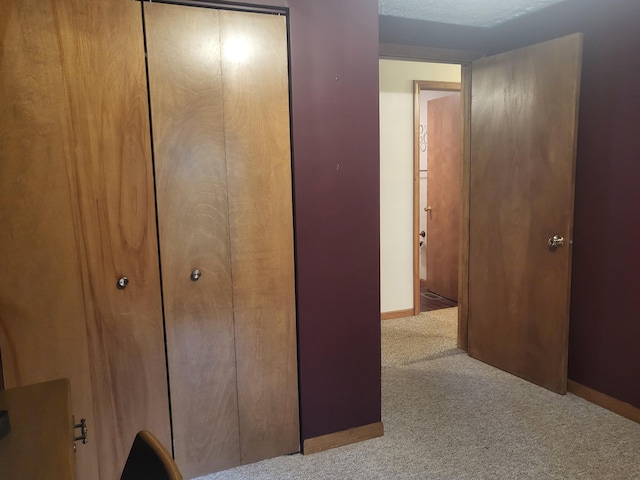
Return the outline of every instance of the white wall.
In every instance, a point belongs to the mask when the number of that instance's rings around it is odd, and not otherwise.
[[[391,60],[380,60],[380,139],[381,213],[381,250],[380,254],[381,272],[381,313],[413,309],[413,80],[421,80],[459,82],[461,77],[459,65],[438,64],[422,62],[410,62]]]

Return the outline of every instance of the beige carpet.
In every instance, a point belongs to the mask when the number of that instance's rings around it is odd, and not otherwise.
[[[458,311],[458,307],[444,309],[421,313],[417,316],[382,321],[382,367],[408,365],[450,355],[465,353],[456,348]]]
[[[558,395],[461,354],[450,355],[455,348],[455,337],[451,334],[451,308],[448,312],[383,322],[382,414],[385,430],[383,437],[307,456],[297,454],[268,460],[207,476],[202,480],[370,480],[374,479],[439,480],[588,480],[640,480],[640,425],[569,394],[564,396]],[[433,337],[423,336],[426,330],[433,332]]]

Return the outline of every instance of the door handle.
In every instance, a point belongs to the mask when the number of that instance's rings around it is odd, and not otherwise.
[[[549,247],[554,249],[564,245],[564,238],[561,236],[557,234],[550,238],[549,237],[548,243]]]

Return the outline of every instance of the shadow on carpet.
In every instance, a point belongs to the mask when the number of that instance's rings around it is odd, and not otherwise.
[[[447,356],[465,353],[456,347],[457,335],[458,307],[454,307],[422,313],[417,316],[382,321],[382,367],[405,366]]]

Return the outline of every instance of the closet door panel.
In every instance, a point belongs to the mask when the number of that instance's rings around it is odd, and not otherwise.
[[[227,192],[227,175],[225,162],[218,15],[217,10],[153,3],[146,3],[145,7],[156,178],[162,273],[176,461],[187,479],[240,464],[232,299]],[[190,277],[196,269],[202,273],[195,282]]]
[[[72,112],[68,108],[64,60],[66,51],[58,41],[61,25],[54,23],[55,13],[69,9],[64,2],[33,0],[0,0],[0,42],[2,52],[0,58],[0,253],[0,351],[6,389],[65,377],[70,379],[73,411],[77,418],[85,417],[93,433],[94,421],[83,291],[83,271],[75,229],[76,225],[74,179],[70,177],[75,159],[70,154],[74,148]],[[97,478],[97,457],[96,442],[80,445],[76,455],[78,478]]]
[[[76,418],[87,417],[90,442],[77,448],[78,478],[117,478],[136,432],[146,427],[167,443],[169,438],[168,406],[150,156],[150,149],[140,10],[133,2],[19,1],[2,0],[2,55],[0,136],[2,225],[2,271],[0,325],[0,341],[9,387],[67,376],[71,381],[73,410]],[[116,281],[127,274],[130,283],[126,290],[116,290]]]
[[[292,209],[292,189],[290,143],[286,20],[283,16],[221,11],[222,66],[224,93],[226,152],[228,170],[231,252],[237,359],[238,391],[242,462],[247,463],[299,450],[299,435]]]
[[[170,432],[166,365],[155,216],[148,105],[140,4],[133,2],[84,2],[64,0],[56,3],[60,34],[58,39],[65,53],[63,63],[66,103],[71,120],[69,124],[68,174],[72,183],[73,202],[77,205],[74,222],[81,258],[84,302],[96,423],[88,428],[98,448],[100,479],[118,478],[136,433],[142,429],[151,430],[165,445],[170,445]],[[117,289],[118,280],[126,276],[129,284],[123,289]]]

